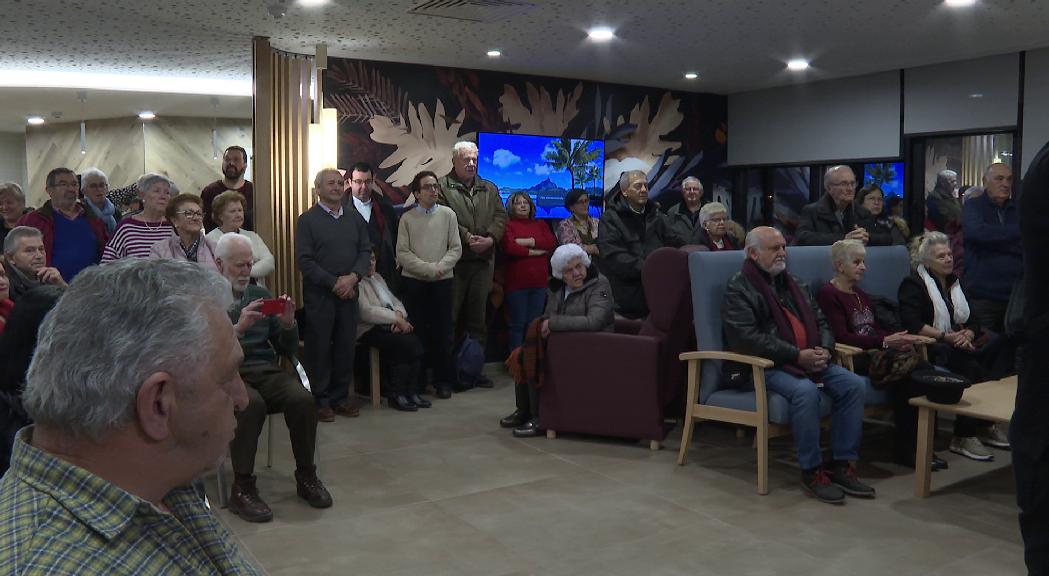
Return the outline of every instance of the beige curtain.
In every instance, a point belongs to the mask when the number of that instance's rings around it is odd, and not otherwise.
[[[312,184],[307,173],[308,159],[308,126],[312,117],[310,86],[313,66],[312,57],[273,50],[266,38],[255,38],[254,43],[254,116],[256,211],[260,217],[258,231],[271,248],[277,262],[271,285],[275,294],[288,294],[302,307],[302,285],[294,254],[294,240],[297,218],[312,205]]]

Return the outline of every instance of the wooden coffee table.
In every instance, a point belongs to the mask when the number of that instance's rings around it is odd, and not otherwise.
[[[931,461],[936,413],[941,412],[983,419],[1001,423],[1008,423],[1011,419],[1014,409],[1017,386],[1017,378],[1013,376],[1006,379],[975,384],[966,389],[961,400],[956,404],[941,404],[929,401],[925,396],[909,399],[910,404],[918,407],[917,449],[915,471],[915,496],[922,498],[929,497],[931,485]]]

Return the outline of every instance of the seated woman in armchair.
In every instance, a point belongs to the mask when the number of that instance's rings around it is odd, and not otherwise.
[[[902,326],[911,333],[930,337],[936,341],[929,349],[929,358],[931,362],[976,382],[1003,378],[1012,371],[1011,355],[998,335],[981,327],[971,316],[967,300],[955,270],[950,237],[940,232],[927,232],[919,241],[915,257],[916,269],[912,275],[904,279],[899,288],[898,296]],[[949,447],[950,451],[978,461],[993,461],[993,454],[984,447],[1009,448],[1007,435],[991,422],[960,416],[954,422],[954,436]]]
[[[878,320],[872,300],[857,284],[866,276],[865,247],[859,240],[839,240],[831,246],[831,257],[836,276],[818,290],[817,300],[833,332],[836,342],[866,350],[854,358],[856,372],[870,376],[876,388],[891,387],[895,423],[894,460],[903,465],[913,467],[916,450],[917,410],[907,402],[910,398],[926,394],[925,387],[910,379],[910,373],[919,367],[932,368],[917,355],[914,345],[930,343],[933,339],[901,331],[893,332]],[[946,462],[933,455],[933,470],[947,468]],[[896,369],[883,371],[881,363]]]
[[[614,321],[612,292],[608,280],[594,268],[590,257],[583,247],[576,244],[563,244],[555,250],[550,261],[553,278],[550,283],[544,315],[537,319],[539,335],[545,341],[551,332],[574,331],[613,331]],[[541,431],[537,426],[538,402],[536,390],[530,383],[515,384],[516,410],[499,422],[502,427],[514,428],[513,435],[517,437],[530,437],[538,435]]]

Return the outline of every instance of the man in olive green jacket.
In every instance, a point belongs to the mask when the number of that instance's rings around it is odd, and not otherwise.
[[[450,207],[456,214],[464,253],[454,269],[455,291],[453,305],[456,342],[466,333],[484,346],[486,342],[487,328],[485,317],[487,301],[493,277],[495,248],[504,233],[507,217],[497,186],[477,175],[478,149],[474,143],[463,141],[455,144],[452,157],[453,171],[439,180],[440,189],[439,203]],[[482,378],[478,385],[490,387],[492,382]]]

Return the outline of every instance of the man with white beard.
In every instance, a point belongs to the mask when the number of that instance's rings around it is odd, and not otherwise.
[[[767,358],[775,363],[774,368],[764,371],[767,390],[783,396],[790,405],[791,423],[802,471],[802,486],[820,501],[843,505],[845,494],[857,497],[873,498],[876,491],[856,478],[854,462],[858,459],[865,395],[865,383],[861,377],[830,362],[835,340],[825,318],[813,299],[807,286],[786,272],[787,262],[786,243],[780,232],[771,227],[757,227],[747,235],[745,243],[746,257],[741,271],[733,276],[727,284],[723,299],[724,326],[727,348],[733,352]],[[832,461],[824,466],[820,446],[820,392],[827,394],[833,400],[831,445]]]

